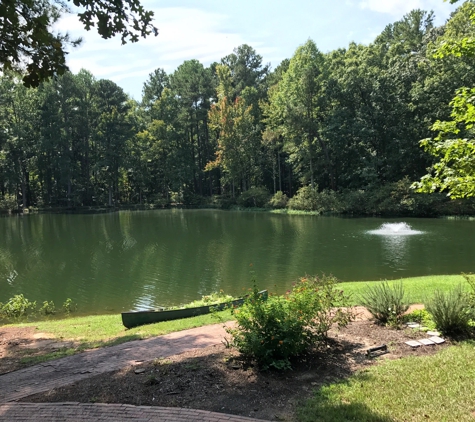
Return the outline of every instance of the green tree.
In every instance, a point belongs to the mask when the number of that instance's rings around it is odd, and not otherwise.
[[[438,132],[436,138],[429,138],[421,140],[421,145],[426,151],[439,160],[429,169],[429,173],[423,176],[419,182],[414,183],[413,187],[419,192],[431,193],[437,191],[445,191],[451,199],[471,197],[475,196],[475,140],[473,127],[475,122],[475,88],[462,87],[457,90],[456,95],[450,103],[452,108],[451,119],[446,121],[437,120],[432,126],[432,130]],[[466,2],[458,12],[459,18],[464,19],[469,23],[468,30],[460,31],[460,27],[454,25],[442,38],[435,56],[442,59],[447,56],[466,57],[473,57],[475,53],[475,5],[471,2]],[[457,0],[451,0],[452,4]]]
[[[66,2],[54,0],[3,0],[0,5],[0,70],[21,70],[26,73],[23,79],[24,84],[29,87],[37,87],[40,82],[53,76],[63,74],[68,70],[65,59],[67,46],[77,46],[82,40],[71,40],[67,34],[54,33],[51,28],[63,13],[71,13]],[[140,36],[145,37],[153,33],[157,35],[158,31],[152,24],[153,12],[145,10],[139,0],[106,1],[80,0],[73,0],[74,6],[80,8],[78,15],[86,30],[96,26],[97,32],[106,39],[120,33],[122,43],[131,42],[137,42]]]

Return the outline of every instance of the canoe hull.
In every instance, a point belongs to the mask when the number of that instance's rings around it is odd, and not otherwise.
[[[208,314],[213,310],[220,311],[230,307],[240,306],[245,302],[245,297],[228,302],[214,305],[208,305],[199,307],[167,310],[154,310],[130,312],[121,312],[123,325],[127,328],[131,328],[142,325],[191,317]],[[267,298],[267,291],[260,292],[260,294]]]

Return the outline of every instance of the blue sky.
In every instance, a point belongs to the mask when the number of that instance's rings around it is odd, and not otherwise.
[[[84,68],[92,72],[98,79],[104,78],[113,80],[135,99],[140,100],[143,84],[154,69],[162,68],[169,74],[186,60],[197,59],[206,66],[232,52],[234,48],[242,44],[249,44],[263,57],[263,61],[275,67],[284,59],[292,56],[296,48],[310,38],[314,40],[321,51],[326,52],[347,46],[351,41],[368,44],[383,30],[386,25],[400,19],[409,11],[416,8],[435,11],[437,25],[444,23],[456,7],[442,0],[292,0],[200,0],[162,1],[142,0],[144,7],[155,12],[155,25],[160,31],[159,36],[142,39],[137,43],[122,46],[119,39],[102,40],[94,31],[85,31],[75,15],[68,15],[62,18],[56,27],[61,31],[67,31],[74,37],[83,37],[83,44],[68,54],[68,65],[74,73]]]

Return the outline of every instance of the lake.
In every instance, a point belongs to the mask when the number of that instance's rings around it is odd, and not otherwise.
[[[47,214],[0,218],[0,302],[20,293],[35,301],[53,300],[58,307],[69,297],[78,303],[81,314],[106,313],[184,303],[221,289],[230,294],[240,295],[256,280],[258,287],[279,293],[286,291],[299,276],[330,273],[344,281],[395,279],[403,277],[440,274],[456,274],[475,271],[475,220],[348,218],[211,210],[158,210],[88,215],[63,215]],[[405,222],[419,234],[373,233],[385,222]]]

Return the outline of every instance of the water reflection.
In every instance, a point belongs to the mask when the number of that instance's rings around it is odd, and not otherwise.
[[[409,246],[410,238],[406,236],[386,236],[382,238],[382,247],[385,260],[390,266],[398,269],[403,268],[407,265],[407,259],[409,251]]]
[[[467,221],[425,220],[411,220],[390,233],[373,233],[376,226],[382,231],[396,228],[379,219],[345,219],[325,217],[229,212],[206,210],[194,211],[167,210],[146,212],[125,212],[102,215],[33,215],[27,218],[0,219],[0,303],[19,292],[38,303],[53,299],[58,306],[68,297],[76,301],[84,312],[102,312],[107,309],[123,310],[185,303],[222,288],[228,294],[238,295],[251,286],[253,277],[259,286],[278,293],[286,291],[297,278],[306,274],[332,273],[341,280],[366,280],[432,274],[455,273],[474,271],[475,253],[473,246],[475,223]],[[408,231],[422,235],[401,235]]]

